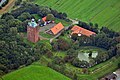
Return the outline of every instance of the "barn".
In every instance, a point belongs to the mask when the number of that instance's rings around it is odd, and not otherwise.
[[[72,30],[71,28],[72,33],[70,34],[78,34],[78,36],[84,35],[90,37],[91,35],[95,35],[96,33],[83,28],[75,25],[76,26],[73,26]]]

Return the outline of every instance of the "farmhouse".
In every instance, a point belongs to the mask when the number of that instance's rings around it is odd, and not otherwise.
[[[36,42],[39,40],[39,33],[38,24],[34,21],[36,20],[32,19],[31,22],[28,23],[27,30],[27,36],[28,40],[35,43]]]
[[[54,35],[56,35],[61,32],[64,28],[64,27],[61,22],[59,23],[50,29],[47,33]]]
[[[93,32],[83,28],[78,26],[75,26],[71,29],[72,33],[70,34],[78,34],[78,36],[84,35],[90,37],[91,35],[95,35],[96,33]]]

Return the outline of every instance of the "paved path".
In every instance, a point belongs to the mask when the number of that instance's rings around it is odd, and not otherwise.
[[[57,35],[50,39],[50,43],[55,39],[61,35],[61,33],[58,33]]]
[[[72,25],[79,24],[78,23],[79,21],[71,19],[70,19],[72,22],[72,24],[70,24],[70,25],[65,27],[65,31],[66,30]],[[50,39],[50,43],[55,39],[61,35],[61,32],[54,37]]]
[[[51,28],[52,27],[56,25],[57,24],[49,24],[43,27],[41,27],[39,31],[41,32],[45,32]],[[61,32],[59,33],[52,38],[48,39],[49,38],[44,38],[43,36],[39,36],[44,39],[50,40],[50,43],[55,39],[61,35]],[[71,23],[70,25],[65,27],[65,31],[66,30],[70,27],[69,26],[73,25],[78,24],[78,21],[77,20],[69,19],[72,21],[72,25]]]

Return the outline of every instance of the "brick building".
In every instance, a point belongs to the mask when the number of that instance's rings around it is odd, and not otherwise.
[[[31,22],[28,23],[27,30],[27,39],[30,41],[35,43],[36,42],[39,40],[39,31],[38,24],[34,21],[36,20],[32,19]]]

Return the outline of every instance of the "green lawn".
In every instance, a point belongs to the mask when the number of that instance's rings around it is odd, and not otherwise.
[[[73,19],[77,19],[76,18],[81,20],[84,21],[89,22],[98,23],[100,27],[102,26],[106,26],[110,28],[111,29],[118,31],[120,31],[119,24],[120,26],[120,0],[35,0],[35,4],[36,3],[43,6],[47,6],[52,8],[61,12],[64,12],[68,14],[68,18],[69,17]]]
[[[67,77],[49,68],[44,66],[34,65],[30,65],[30,66],[20,69],[16,71],[10,73],[4,76],[3,77],[4,80],[72,80]]]
[[[63,25],[64,26],[66,27],[70,25],[72,22],[68,22],[64,20],[56,18],[55,19],[55,23],[57,23],[61,22]],[[41,19],[41,17],[37,14],[32,14],[32,16],[34,16],[36,20]]]
[[[33,18],[34,16],[36,20],[42,19],[41,18],[38,14],[32,14]]]
[[[54,36],[47,33],[42,32],[38,33],[43,37],[45,38],[49,38],[49,39],[54,37]]]
[[[58,56],[64,58],[66,54],[66,52],[58,51],[56,52],[54,52],[54,56]]]

